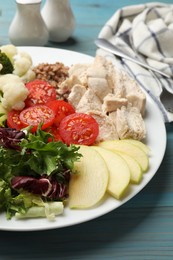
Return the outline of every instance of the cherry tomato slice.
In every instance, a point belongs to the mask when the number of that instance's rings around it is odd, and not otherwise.
[[[31,107],[22,110],[19,116],[20,119],[22,123],[26,126],[33,126],[32,131],[33,132],[35,132],[36,131],[39,124],[42,123],[42,130],[46,129],[47,128],[52,125],[54,121],[55,115],[54,111],[48,107],[44,105],[39,105]]]
[[[63,141],[59,133],[59,131],[57,127],[53,125],[52,125],[49,129],[45,130],[53,135],[53,138],[49,137],[51,138],[48,138],[48,142],[55,141],[53,142]]]
[[[56,89],[47,82],[45,81],[36,79],[36,80],[31,81],[27,83],[26,82],[26,86],[29,91],[29,93],[27,99],[26,98],[25,103],[26,107],[30,107],[31,106],[44,104],[52,100],[55,100],[56,98]]]
[[[87,114],[79,113],[74,113],[64,118],[61,122],[59,128],[59,133],[63,140],[67,145],[74,144],[92,145],[95,141],[97,137],[99,132],[99,128],[98,124],[95,119],[91,116]]]
[[[75,113],[75,109],[67,102],[66,102],[63,100],[53,100],[55,101],[51,101],[46,104],[49,107],[54,111],[56,116],[55,117],[54,123],[56,126],[60,126],[59,125],[62,119],[68,115]]]
[[[21,111],[14,110],[10,110],[12,111],[8,112],[7,119],[7,123],[8,127],[17,129],[18,130],[19,130],[25,127],[23,123],[21,121],[19,117]]]

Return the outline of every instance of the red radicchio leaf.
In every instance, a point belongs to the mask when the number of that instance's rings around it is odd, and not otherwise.
[[[21,176],[16,176],[12,178],[11,183],[13,189],[21,189],[21,188],[25,190],[34,194],[43,195],[50,191],[52,187],[52,186],[49,180],[45,178],[43,178],[37,179],[33,177]]]
[[[34,177],[22,176],[16,176],[12,178],[11,183],[12,188],[17,190],[22,189],[31,193],[45,197],[56,200],[65,198],[66,196],[67,198],[67,184],[63,184],[58,182],[56,178],[51,177],[47,178],[46,177],[42,177],[38,179]]]
[[[25,133],[22,131],[17,130],[12,128],[6,128],[0,127],[0,145],[4,147],[5,148],[18,149],[16,150],[20,149],[19,145],[18,145],[21,140],[21,139],[25,137]]]

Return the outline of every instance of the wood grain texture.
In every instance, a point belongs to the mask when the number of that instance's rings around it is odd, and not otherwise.
[[[136,196],[131,200],[116,210],[99,218],[80,225],[55,230],[34,232],[10,232],[0,231],[0,259],[4,260],[9,259],[17,260],[22,259],[40,259],[45,260],[49,259],[90,260],[114,259],[119,260],[169,260],[173,259],[173,124],[166,125],[167,133],[167,147],[164,159],[157,173],[147,186]],[[73,36],[65,43],[60,44],[50,43],[47,46],[72,50],[95,56],[96,48],[94,41],[104,24],[114,13],[118,8],[128,5],[142,3],[138,0],[127,1],[97,0],[71,0],[71,4],[76,20],[76,29]],[[15,12],[15,1],[7,0],[0,0],[0,7],[1,11],[0,22],[0,45],[9,44],[8,33],[8,29]],[[161,1],[167,3],[172,3],[172,0]]]

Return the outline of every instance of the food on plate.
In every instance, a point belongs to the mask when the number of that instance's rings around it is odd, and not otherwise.
[[[99,132],[99,128],[98,124],[94,118],[89,115],[82,113],[74,113],[72,114],[67,116],[60,122],[59,131],[60,135],[65,143],[68,145],[72,143],[75,144],[92,145],[95,141],[97,137]]]
[[[48,202],[44,205],[39,207],[34,206],[30,207],[26,213],[27,214],[18,213],[20,212],[15,213],[15,217],[18,219],[30,218],[34,218],[47,217],[48,215],[48,218],[54,220],[55,216],[62,214],[64,210],[64,206],[62,202]]]
[[[142,178],[144,172],[139,164],[133,157],[134,153],[132,148],[131,154],[129,150],[128,154],[124,152],[110,149],[110,147],[102,147],[102,143],[100,143],[100,146],[85,146],[81,145],[79,151],[83,156],[79,162],[75,162],[74,169],[77,170],[78,174],[72,175],[69,185],[69,204],[71,208],[88,208],[93,206],[93,204],[88,202],[95,200],[96,205],[100,200],[96,199],[98,195],[97,190],[97,185],[100,185],[100,178],[96,177],[98,171],[103,171],[104,168],[101,161],[99,167],[95,161],[98,160],[98,155],[93,153],[93,149],[101,156],[104,161],[107,168],[108,182],[105,194],[108,193],[112,196],[118,200],[125,196],[126,192],[131,184],[132,183],[139,184]],[[93,184],[96,190],[96,194],[93,194]],[[117,142],[123,143],[123,139]],[[97,181],[99,184],[94,183]],[[127,146],[128,148],[128,141]],[[92,182],[92,184],[89,183]]]
[[[56,142],[60,141],[63,142],[63,141],[59,133],[59,129],[58,131],[56,125],[53,125],[47,129],[44,130],[48,132],[51,134],[51,137],[48,138],[48,142]]]
[[[120,201],[126,194],[130,185],[138,184],[142,181],[143,173],[147,171],[149,166],[149,149],[143,142],[146,136],[146,131],[144,119],[145,115],[146,97],[136,82],[123,72],[114,67],[112,63],[97,55],[91,64],[75,64],[67,68],[63,63],[57,62],[53,64],[43,63],[33,66],[31,57],[27,52],[22,52],[12,45],[0,46],[0,54],[4,53],[4,56],[8,58],[8,65],[11,64],[11,70],[8,74],[0,75],[0,161],[0,209],[5,211],[9,220],[13,215],[17,218],[46,217],[51,220],[57,215],[62,213],[66,200],[68,200],[70,208],[89,208],[100,204],[107,193]],[[3,62],[0,62],[1,74],[3,71]]]
[[[8,74],[13,72],[14,68],[12,63],[6,54],[0,50],[0,73],[1,75]]]
[[[125,139],[123,140],[127,142],[135,145],[142,149],[148,156],[150,152],[150,149],[147,145],[142,142],[136,141],[138,140],[130,139]]]
[[[42,80],[36,80],[36,79],[34,80],[29,82],[25,84],[25,85],[29,92],[27,97],[25,100],[25,106],[29,107],[31,106],[44,104],[50,101],[55,100],[56,100],[56,91],[54,87],[47,82]]]
[[[12,74],[8,74],[0,76],[0,90],[2,94],[0,101],[2,105],[5,110],[9,111],[12,109],[20,110],[24,108],[25,104],[24,102],[27,97],[28,93],[28,91],[21,79],[17,76]]]
[[[107,192],[117,199],[119,199],[122,197],[129,185],[130,179],[130,172],[128,166],[123,158],[117,154],[104,148],[95,146],[96,147],[93,147],[103,158],[108,168],[109,174],[109,180],[107,190]]]
[[[133,157],[128,155],[128,154],[118,151],[112,151],[115,153],[119,155],[124,159],[128,166],[130,171],[130,182],[133,183],[137,184],[141,181],[143,176],[143,172],[138,162]]]
[[[142,149],[135,145],[129,142],[127,142],[123,140],[116,140],[114,141],[107,141],[101,142],[97,145],[99,146],[116,152],[117,151],[124,153],[134,158],[139,164],[143,172],[145,172],[148,170],[149,164],[149,160],[147,155]]]
[[[146,137],[146,132],[144,120],[146,100],[145,95],[140,88],[137,83],[126,74],[117,69],[109,62],[104,58],[97,55],[92,64],[75,64],[69,68],[69,77],[59,85],[58,93],[62,95],[66,95],[68,102],[72,104],[76,111],[80,113],[86,113],[92,115],[98,122],[100,127],[100,131],[96,141],[100,142],[106,140],[130,138],[142,140]],[[112,133],[115,133],[116,137],[112,138]],[[106,131],[108,127],[111,131]],[[101,124],[103,120],[105,124]]]
[[[73,174],[69,184],[69,207],[79,209],[89,208],[94,206],[100,202],[103,198],[107,189],[108,182],[109,176],[108,170],[105,162],[98,152],[92,148],[87,146],[81,145],[79,151],[82,155],[82,159],[74,164],[74,169],[79,173]]]
[[[21,110],[24,106],[24,101],[28,94],[27,88],[25,87],[25,83],[35,78],[35,74],[32,68],[32,60],[29,54],[25,52],[21,52],[16,46],[10,44],[8,45],[4,45],[0,47],[1,58],[3,56],[8,58],[4,61],[4,59],[0,61],[0,74],[4,74],[0,78],[0,104],[3,110],[3,114],[0,114],[0,125],[3,126],[7,116],[8,111],[12,109]]]
[[[55,87],[56,91],[59,88],[59,84],[65,80],[68,76],[68,73],[69,67],[65,66],[62,62],[56,62],[52,64],[48,63],[41,63],[32,68],[34,69],[33,70],[36,78],[44,81],[48,81],[51,85]],[[66,99],[66,95],[60,95],[57,91],[57,99]]]
[[[5,53],[12,63],[14,62],[14,58],[15,56],[18,52],[19,51],[17,47],[12,44],[8,44],[6,45],[2,45],[0,48],[1,52],[4,53]]]
[[[133,139],[137,140],[143,140],[146,135],[146,133],[144,121],[141,114],[139,113],[138,108],[130,105],[127,107],[123,106],[115,112],[117,113],[115,115],[114,112],[112,112],[111,117],[114,121],[115,118],[116,124],[116,128],[119,139],[135,138]]]
[[[10,60],[12,64],[14,69],[12,72],[15,75],[19,76],[20,78],[23,82],[27,82],[34,79],[35,77],[35,73],[33,70],[32,58],[31,57],[29,54],[29,53],[22,51],[15,46],[11,44],[7,45],[4,45],[0,47],[1,52],[6,54],[7,56]]]
[[[0,128],[0,155],[1,159],[0,164],[0,211],[6,211],[7,220],[9,219],[17,213],[21,216],[28,217],[27,212],[31,208],[33,213],[33,206],[36,218],[40,212],[39,207],[44,207],[47,219],[53,218],[52,213],[50,214],[48,201],[56,204],[57,200],[63,202],[68,198],[68,187],[70,176],[73,172],[74,162],[80,159],[80,154],[78,151],[79,148],[73,145],[69,146],[69,147],[61,142],[47,142],[50,135],[49,133],[41,130],[39,127],[34,134],[27,131],[21,131],[10,128]]]
[[[44,105],[36,105],[24,109],[21,111],[11,110],[8,114],[7,119],[7,123],[8,127],[14,128],[18,130],[20,130],[26,127],[30,126],[32,132],[35,132],[40,124],[42,123],[41,130],[45,129],[52,125],[54,121],[55,115],[54,111],[48,107]]]
[[[7,121],[6,123],[9,128],[13,128],[17,130],[22,130],[20,129],[24,128],[24,126],[19,117],[20,115],[20,111],[18,110],[14,110],[14,109],[10,111],[9,111],[7,115]]]
[[[34,105],[36,106],[29,107],[25,109],[20,112],[19,119],[23,125],[23,128],[30,126],[32,126],[31,131],[34,132],[38,129],[39,126],[42,122],[41,128],[42,130],[46,129],[53,124],[55,116],[55,115],[54,111],[45,105]]]
[[[56,116],[55,115],[54,124],[56,127],[59,127],[61,120],[67,116],[71,114],[75,113],[75,110],[72,105],[68,103],[63,100],[52,100],[54,101],[49,101],[46,105],[51,108],[54,112]]]
[[[22,110],[20,109],[24,108],[25,104],[24,102],[28,94],[28,91],[21,79],[17,76],[12,74],[8,74],[0,76],[0,126],[5,126],[5,125],[7,118],[8,113],[10,113],[12,109],[17,110]]]

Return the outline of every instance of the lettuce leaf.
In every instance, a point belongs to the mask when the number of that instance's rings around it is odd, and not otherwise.
[[[7,180],[12,176],[21,175],[35,175],[33,176],[41,175],[45,175],[49,176],[52,174],[60,173],[68,169],[71,171],[73,170],[74,162],[78,160],[82,156],[78,153],[79,147],[72,145],[68,147],[67,145],[61,142],[46,142],[50,136],[50,134],[38,129],[36,134],[29,133],[26,137],[22,139],[19,145],[21,149],[19,150],[10,149],[0,146],[0,178]]]
[[[64,170],[64,169],[68,169],[72,170],[74,165],[74,162],[78,160],[79,159],[81,155],[78,153],[79,147],[72,145],[68,147],[67,145],[61,142],[47,142],[47,141],[50,136],[50,134],[41,130],[39,127],[36,133],[37,134],[33,134],[29,133],[28,137],[22,140],[20,144],[20,145],[22,149],[21,154],[25,159],[25,165],[29,166],[33,171],[41,175],[43,174],[47,174],[48,176],[54,172],[60,172]]]
[[[7,219],[11,219],[12,216],[17,212],[20,214],[26,214],[26,213],[30,207],[36,206],[43,207],[44,205],[44,203],[40,196],[34,195],[30,193],[22,191],[18,194],[12,190],[11,191],[10,185],[6,182],[4,180],[0,179],[0,210],[3,211],[5,210]]]
[[[45,217],[49,219],[49,220],[53,220],[56,218],[54,217],[63,213],[64,206],[62,202],[47,202],[40,206],[33,206],[28,209],[24,214],[22,213],[16,212],[15,216],[17,219],[32,218],[36,218]]]
[[[43,131],[38,128],[37,132],[33,134],[29,132],[25,136],[18,144],[18,149],[10,149],[6,147],[0,146],[0,211],[5,210],[7,214],[7,218],[10,219],[16,212],[20,214],[25,215],[29,208],[36,207],[45,207],[45,203],[48,201],[43,201],[42,197],[25,192],[23,190],[19,191],[13,190],[11,187],[11,179],[15,176],[32,176],[36,177],[45,176],[55,176],[57,180],[60,180],[60,183],[65,183],[65,185],[68,185],[65,175],[67,171],[71,173],[73,170],[74,162],[80,159],[81,155],[78,153],[79,147],[74,145],[68,146],[61,142],[47,142],[50,135],[49,133]]]

